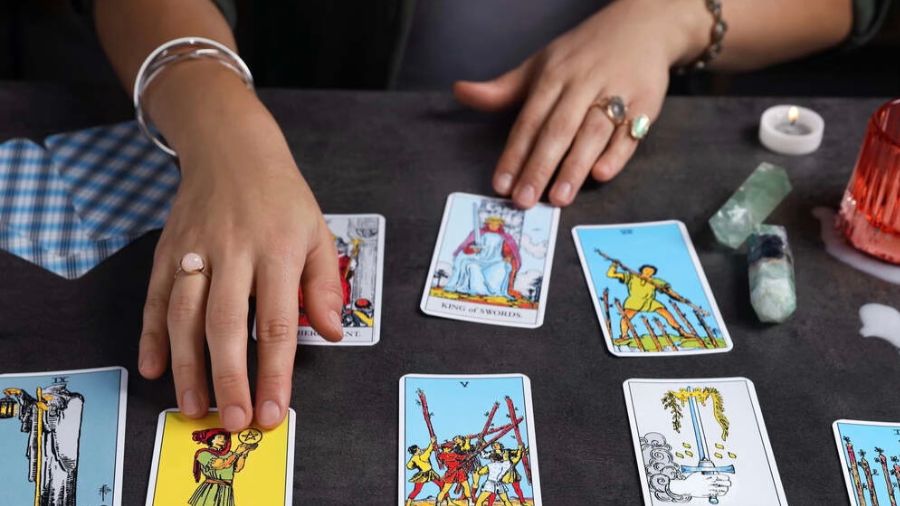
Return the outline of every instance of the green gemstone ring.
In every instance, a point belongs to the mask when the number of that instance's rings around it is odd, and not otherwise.
[[[650,120],[648,116],[644,114],[641,114],[631,119],[630,122],[629,135],[635,140],[639,141],[643,139],[649,131],[650,125]]]

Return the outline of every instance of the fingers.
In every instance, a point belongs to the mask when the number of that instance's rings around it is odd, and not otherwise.
[[[506,145],[497,165],[493,179],[493,187],[498,194],[507,196],[511,193],[521,171],[531,151],[539,133],[547,117],[559,98],[562,91],[562,86],[550,82],[543,82],[536,86],[524,105],[511,129]]]
[[[179,408],[184,415],[190,418],[200,418],[208,412],[209,400],[205,369],[205,337],[204,324],[206,312],[207,278],[201,274],[180,274],[174,281],[169,302],[167,316],[171,350],[173,376]]]
[[[208,297],[206,316],[206,334],[210,355],[215,396],[221,422],[226,430],[234,432],[243,429],[250,423],[252,410],[247,372],[247,327],[248,303],[253,277],[250,260],[236,256],[218,263],[212,262],[213,274]]]
[[[176,268],[175,263],[163,255],[157,255],[152,271],[143,312],[143,319],[142,330],[139,343],[139,353],[138,368],[141,375],[148,379],[155,379],[162,375],[166,369],[169,350],[167,324],[167,316],[170,294]]]
[[[257,309],[256,314],[256,329],[259,367],[258,368],[256,390],[256,420],[264,429],[274,428],[283,420],[290,402],[294,359],[297,347],[298,305],[298,288],[300,281],[300,268],[283,261],[274,260],[262,264],[258,269],[256,280]]]
[[[340,274],[334,242],[327,228],[323,223],[318,242],[310,251],[306,259],[301,281],[304,298],[304,308],[314,329],[327,340],[334,342],[340,341],[343,337],[343,328],[340,315],[342,311],[344,299],[344,292],[340,279]]]
[[[601,182],[607,182],[617,175],[622,170],[637,148],[638,142],[630,136],[630,120],[618,127],[606,149],[591,169],[592,178]],[[647,114],[651,120],[651,127],[658,115],[662,102],[662,98],[656,99],[644,99],[636,99],[633,104],[629,106],[629,118],[634,118],[641,114]],[[645,94],[644,97],[655,96],[652,94]]]
[[[531,57],[514,69],[493,80],[484,82],[458,81],[454,84],[453,90],[457,100],[463,104],[478,110],[491,112],[501,110],[520,102],[527,94],[534,65],[535,58]]]
[[[599,156],[609,141],[614,129],[614,125],[612,121],[600,107],[589,107],[587,114],[561,167],[558,175],[549,194],[550,203],[557,206],[565,206],[571,204]]]

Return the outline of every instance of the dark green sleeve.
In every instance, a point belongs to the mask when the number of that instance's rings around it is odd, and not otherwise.
[[[848,38],[845,42],[845,46],[849,48],[859,47],[869,41],[879,30],[886,16],[891,4],[891,0],[853,0],[853,24],[851,32]]]
[[[235,0],[213,0],[226,19],[230,27],[234,29],[237,22],[237,9],[235,4]]]

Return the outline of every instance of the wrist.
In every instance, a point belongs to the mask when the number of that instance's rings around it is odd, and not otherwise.
[[[706,7],[705,0],[632,0],[642,2],[646,5],[644,11],[650,13],[661,22],[660,28],[665,47],[665,54],[670,66],[675,67],[689,64],[702,55],[710,42],[710,35],[714,20]]]

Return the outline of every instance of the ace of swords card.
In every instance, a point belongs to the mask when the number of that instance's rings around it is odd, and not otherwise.
[[[343,339],[338,342],[327,341],[313,329],[304,310],[302,289],[299,293],[298,344],[324,346],[370,346],[376,344],[380,338],[385,232],[385,218],[377,214],[325,214],[324,219],[334,239],[338,257],[338,271],[340,278],[343,300],[341,319],[343,327]],[[252,336],[257,339],[257,327],[255,321]]]
[[[542,504],[530,384],[526,376],[518,374],[476,375],[433,375],[409,374],[400,379],[398,471],[398,505],[403,506],[431,506],[449,499],[450,504],[459,504],[460,500],[483,506],[490,503],[520,506],[536,506]]]
[[[525,328],[537,328],[543,324],[560,209],[540,203],[528,210],[517,209],[509,200],[462,193],[452,193],[447,200],[420,306],[423,313],[452,319]]]
[[[705,504],[771,506],[787,504],[784,492],[753,384],[747,378],[702,378],[698,379],[628,379],[623,386],[645,506],[676,504]]]
[[[853,506],[893,505],[900,501],[900,491],[897,484],[900,483],[900,423],[840,419],[833,423],[833,431],[850,502]]]
[[[120,367],[0,375],[0,475],[3,479],[0,489],[0,505],[121,505],[127,390],[127,371]]]
[[[675,356],[729,352],[733,348],[732,342],[686,228],[680,221],[669,221],[611,225],[587,225],[574,227],[572,233],[594,307],[608,350],[614,355],[622,357]]]

